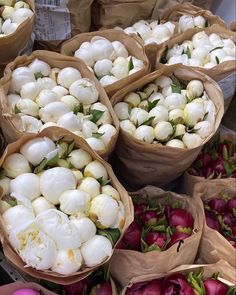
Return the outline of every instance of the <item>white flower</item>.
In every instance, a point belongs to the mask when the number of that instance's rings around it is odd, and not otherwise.
[[[194,28],[194,20],[192,16],[188,15],[182,15],[179,19],[179,32],[183,32],[187,30],[188,29]]]
[[[203,104],[201,103],[195,102],[191,102],[187,104],[184,109],[184,118],[185,124],[191,127],[192,127],[198,122],[203,120],[205,114]]]
[[[84,170],[84,177],[94,177],[96,179],[102,178],[103,180],[107,180],[108,178],[108,174],[105,167],[99,161],[95,160],[94,160],[87,165]]]
[[[91,110],[98,110],[103,112],[102,116],[100,118],[96,123],[98,126],[104,124],[111,124],[112,122],[112,118],[107,107],[101,103],[100,102],[96,102],[98,103],[94,103],[91,107]]]
[[[155,135],[156,139],[162,142],[168,141],[170,137],[171,137],[173,133],[173,129],[172,125],[168,122],[159,122],[155,127],[154,132],[155,130]]]
[[[104,59],[114,59],[115,53],[112,43],[108,40],[104,38],[105,39],[98,39],[91,42],[91,48],[94,60],[96,61]]]
[[[22,1],[17,1],[14,6],[15,10],[19,9],[20,8],[30,8],[28,4],[26,2]]]
[[[184,65],[188,65],[188,58],[187,54],[183,54],[179,56],[175,56],[171,57],[168,61],[168,64],[176,64],[180,63]]]
[[[83,178],[78,188],[79,189],[89,194],[91,198],[93,198],[100,194],[100,184],[95,178],[91,177],[86,177],[84,178]]]
[[[178,137],[184,135],[186,131],[186,129],[185,125],[181,124],[177,124],[175,130],[174,137]]]
[[[35,138],[30,140],[23,145],[20,150],[21,154],[33,165],[35,166],[37,165],[45,158],[49,159],[50,154],[54,151],[55,151],[56,147],[55,143],[50,139],[46,137],[42,138],[43,137],[39,138]]]
[[[38,95],[40,91],[37,83],[35,82],[29,82],[25,84],[22,87],[20,92],[21,98],[25,99],[25,98],[33,100],[35,100]]]
[[[209,39],[212,45],[215,46],[220,46],[224,45],[224,44],[221,38],[218,34],[214,33],[213,33],[209,35]]]
[[[113,41],[112,43],[115,53],[117,57],[122,57],[127,58],[128,56],[128,52],[125,46],[119,41]]]
[[[194,148],[201,145],[203,141],[199,135],[194,133],[185,133],[182,139],[184,144],[185,144],[186,147],[190,149],[190,148]]]
[[[144,126],[139,126],[134,133],[134,137],[138,139],[148,143],[152,143],[154,139],[155,135],[154,133],[154,129],[150,126],[142,125]]]
[[[99,81],[102,86],[105,87],[116,82],[117,81],[119,80],[116,78],[116,77],[108,75],[107,75],[103,77],[99,80]]]
[[[146,111],[142,109],[138,108],[133,108],[131,111],[130,115],[130,119],[134,124],[139,126],[140,125],[149,119],[149,113]]]
[[[206,20],[203,16],[199,15],[195,17],[194,18],[194,23],[195,27],[204,28],[206,23]]]
[[[112,68],[110,72],[112,72],[110,73],[118,79],[121,79],[126,77],[128,74],[128,67],[121,64],[115,64]]]
[[[58,95],[59,98],[61,98],[65,96],[67,96],[67,95],[69,92],[67,89],[61,86],[58,85],[56,86],[51,90],[54,92]]]
[[[157,105],[163,105],[164,103],[164,95],[159,92],[157,92],[152,94],[151,94],[148,99],[149,102],[153,102],[157,100],[157,102],[158,100]]]
[[[86,137],[86,141],[92,149],[98,152],[104,151],[106,147],[104,142],[99,138],[91,137],[87,138]]]
[[[16,10],[11,14],[11,21],[14,23],[20,24],[26,20],[27,19],[33,16],[34,15],[33,11],[29,10],[31,9],[25,8],[20,8]]]
[[[156,77],[155,83],[158,87],[163,88],[169,86],[173,83],[170,77],[168,77],[164,75],[161,76],[157,78]]]
[[[48,77],[44,77],[42,78],[38,78],[37,81],[38,86],[40,89],[40,91],[45,89],[49,89],[51,90],[55,87],[57,86],[56,82],[52,79]]]
[[[76,180],[71,170],[63,167],[57,167],[44,171],[40,177],[40,190],[44,197],[51,203],[55,205],[59,203],[59,199],[62,193],[67,190],[74,189],[76,188]]]
[[[38,225],[49,237],[53,239],[56,244],[57,249],[61,249],[65,250],[74,249],[81,246],[81,242],[80,238],[79,233],[76,227],[69,219],[67,215],[60,211],[55,209],[50,209],[45,211],[36,216],[36,221]]]
[[[61,97],[61,102],[62,102],[72,111],[73,111],[78,107],[80,106],[80,103],[74,96],[70,95],[66,95]]]
[[[154,93],[156,93],[158,89],[157,85],[153,83],[148,84],[146,87],[145,87],[143,91],[147,94],[148,97]]]
[[[81,120],[72,112],[70,112],[63,115],[58,119],[57,124],[58,126],[66,129],[72,132],[75,131],[80,130],[81,128]]]
[[[134,134],[136,130],[136,128],[134,124],[129,120],[124,120],[120,122],[120,128],[132,135],[134,135]]]
[[[82,257],[79,249],[71,249],[67,250],[58,250],[57,255],[54,262],[53,266],[50,268],[55,272],[64,275],[71,275],[78,271],[81,267],[82,263]]]
[[[10,195],[10,197],[14,198],[16,201],[17,205],[23,205],[31,210],[33,210],[31,202],[31,200],[25,196],[20,193],[16,192],[12,192]]]
[[[169,121],[174,123],[175,124],[185,123],[184,122],[184,114],[183,110],[179,109],[175,109],[169,112]]]
[[[86,65],[92,67],[94,66],[94,61],[95,63],[94,59],[93,54],[90,43],[87,43],[90,45],[86,48],[82,48],[82,44],[81,47],[77,50],[76,50],[74,55],[75,57],[80,59],[84,61]]]
[[[13,247],[19,254],[22,259],[26,264],[26,267],[32,267],[38,270],[46,270],[51,268],[56,258],[56,247],[54,241],[50,238],[42,231],[40,229],[37,225],[35,221],[31,221],[15,228],[10,234],[9,240]]]
[[[37,104],[41,107],[44,107],[50,103],[60,101],[60,100],[57,94],[53,91],[49,89],[46,89],[42,90],[39,94],[39,95],[36,99]]]
[[[189,66],[196,67],[201,67],[203,65],[200,59],[195,58],[191,58],[187,61],[189,62]]]
[[[80,237],[82,243],[84,243],[95,236],[96,234],[96,227],[95,225],[89,218],[85,217],[77,217],[77,215],[70,217],[71,222],[75,225],[79,233]]]
[[[185,40],[181,45],[181,46],[186,54],[187,51],[189,51],[191,54],[194,48],[193,42],[190,40]]]
[[[169,95],[165,98],[164,104],[169,111],[173,110],[174,109],[184,109],[187,102],[186,98],[181,94],[177,93],[173,93]]]
[[[37,133],[42,130],[43,125],[41,121],[31,116],[25,115],[21,115],[22,127],[22,131],[25,132],[33,133]]]
[[[129,107],[128,103],[124,102],[120,102],[118,103],[114,106],[114,110],[120,121],[121,120],[125,120],[129,119]]]
[[[150,25],[143,24],[141,25],[136,29],[138,34],[140,35],[143,40],[145,40],[151,36],[152,32],[149,26]]]
[[[161,105],[160,105],[158,106],[157,106],[150,110],[149,115],[150,118],[153,117],[155,118],[152,120],[152,126],[154,126],[159,122],[164,121],[168,121],[168,112],[167,108]]]
[[[40,196],[39,179],[40,178],[36,175],[32,173],[24,173],[14,178],[16,179],[11,180],[10,185],[10,191],[19,193],[31,200],[31,201]]]
[[[133,107],[137,107],[139,105],[140,101],[141,101],[139,96],[138,94],[134,92],[129,92],[131,93],[126,94],[123,100],[125,100],[123,101],[129,104]]]
[[[6,201],[0,200],[0,213],[1,215],[7,210],[11,208],[11,207]]]
[[[2,194],[5,195],[11,194],[10,193],[10,179],[7,177],[3,177],[5,178],[0,179],[0,186],[2,189]]]
[[[17,205],[15,206],[10,208],[4,212],[2,216],[4,224],[5,227],[8,232],[14,229],[18,226],[22,225],[27,222],[32,221],[35,217],[32,210],[31,210],[27,207],[23,205]]]
[[[85,138],[92,137],[93,132],[94,133],[97,133],[98,132],[98,128],[96,124],[90,121],[86,120],[84,122],[83,120],[82,127],[82,132],[85,137]]]
[[[137,70],[141,70],[139,69],[143,68],[144,65],[142,60],[140,60],[133,56],[129,56],[131,57],[128,57],[128,62],[132,57],[133,66],[134,64],[134,69],[130,71],[130,72],[136,69]]]
[[[128,27],[124,29],[124,32],[129,35],[132,34],[136,34],[136,30],[132,27]]]
[[[36,103],[30,99],[20,99],[16,104],[17,109],[22,113],[28,115],[34,116],[38,116],[39,111],[39,107],[38,107],[37,103]]]
[[[204,63],[204,68],[209,69],[207,68],[211,68],[217,65],[215,61],[215,63],[210,62],[205,64]]]
[[[108,59],[102,59],[104,60],[100,60],[95,63],[94,67],[94,71],[97,77],[100,78],[104,76],[109,75],[110,71],[111,73],[112,65],[112,61],[111,61]]]
[[[192,37],[192,41],[195,48],[200,47],[210,48],[212,47],[208,36],[204,31],[202,31],[197,33]]]
[[[8,94],[7,97],[7,102],[9,107],[12,112],[14,112],[16,103],[21,99],[21,96],[20,96],[16,94]]]
[[[227,56],[226,52],[222,49],[217,49],[215,50],[210,53],[211,57],[211,62],[214,63],[218,58],[219,62],[223,62],[221,61]]]
[[[191,80],[188,84],[186,88],[188,90],[193,94],[193,98],[200,97],[203,93],[204,87],[202,82],[198,80]]]
[[[11,20],[10,19],[6,19],[2,25],[2,29],[3,35],[8,35],[14,33],[17,29],[19,25],[17,23],[11,22]]]
[[[57,102],[52,102],[48,104],[44,107],[40,109],[39,115],[40,115],[42,121],[46,123],[47,122],[52,122],[57,123],[58,119],[63,115],[70,112],[70,110],[67,106],[67,105],[62,102],[61,102],[55,101]]]
[[[125,211],[123,203],[120,201],[118,201],[119,207],[119,209],[116,221],[115,222],[112,226],[111,228],[115,228],[122,229],[124,225],[125,221]]]
[[[64,191],[61,195],[59,199],[60,205],[60,210],[65,213],[69,215],[79,213],[86,213],[89,207],[90,203],[90,195],[87,193],[81,190],[77,189],[73,190],[70,190]]]
[[[197,134],[203,139],[207,138],[213,131],[213,127],[212,123],[211,123],[208,121],[200,121],[202,122],[198,122],[194,127],[195,133]]]
[[[71,84],[71,85],[69,89],[70,94],[77,98],[80,102],[86,105],[87,104],[91,104],[97,101],[98,99],[99,94],[95,86],[94,82],[91,81],[87,79],[80,79]]]
[[[13,153],[6,158],[2,166],[4,170],[5,170],[8,177],[13,178],[14,178],[23,173],[27,173],[32,171],[31,170],[29,163],[25,157],[19,153]]]
[[[29,82],[35,82],[35,77],[32,71],[27,67],[18,67],[17,69],[13,70],[12,75],[10,87],[10,92],[16,93],[20,93],[21,89],[23,85]]]
[[[181,56],[183,53],[184,48],[183,47],[182,45],[175,44],[172,48],[168,50],[166,57],[168,59],[172,58],[173,57]],[[168,77],[171,81],[171,83],[167,85],[162,86],[161,86],[162,88],[171,84],[172,84],[172,80]],[[162,77],[157,78],[159,79]],[[163,77],[165,77],[164,75]],[[167,82],[165,83],[167,84]]]
[[[66,88],[68,88],[76,81],[80,79],[81,79],[81,75],[79,71],[76,69],[72,67],[68,67],[64,68],[58,73],[57,82],[62,86]]]
[[[106,194],[106,195],[110,196],[117,201],[118,201],[120,200],[120,196],[118,191],[113,187],[110,185],[104,185],[106,186],[102,186],[102,191],[101,189],[102,194]]]
[[[36,216],[41,213],[47,210],[52,209],[56,209],[56,207],[52,204],[49,202],[48,201],[48,200],[43,197],[39,197],[34,200],[33,200],[32,204],[33,210]]]
[[[92,158],[89,153],[82,149],[75,149],[69,154],[68,159],[69,163],[70,163],[77,169],[82,169],[92,161]]]
[[[159,24],[161,25],[155,26],[157,27],[153,29],[152,34],[155,38],[159,39],[163,42],[167,40],[171,37],[172,34],[168,27],[163,24]]]
[[[175,24],[169,21],[163,24],[165,26],[170,30],[171,34],[174,34],[175,26]]]
[[[8,6],[7,5],[3,7],[3,9],[1,13],[1,17],[5,20],[11,17],[12,13],[16,10],[13,8],[14,7]]]
[[[171,95],[173,93],[172,90],[172,86],[170,85],[168,86],[167,86],[163,88],[162,89],[162,95],[165,97]],[[164,105],[164,99],[162,104]]]
[[[51,67],[45,62],[36,58],[32,63],[28,65],[28,66],[37,78],[38,77],[45,76],[49,76],[49,75],[51,71]]]
[[[173,139],[169,141],[166,143],[166,146],[178,148],[185,148],[185,147],[184,143],[180,140],[176,139]]]
[[[78,182],[79,182],[83,179],[83,175],[82,172],[77,169],[72,169],[74,168],[70,169],[72,172],[77,181]],[[65,161],[66,160],[60,159],[61,160]]]
[[[103,144],[108,145],[112,139],[113,137],[114,135],[115,137],[116,132],[116,128],[110,124],[106,124],[102,125],[98,130],[98,133],[100,133],[103,135],[99,138],[105,143]]]
[[[81,253],[84,260],[86,266],[91,267],[95,266],[101,263],[106,260],[106,259],[112,255],[112,245],[111,243],[106,237],[98,235],[95,235],[95,236],[83,244],[81,248]]]

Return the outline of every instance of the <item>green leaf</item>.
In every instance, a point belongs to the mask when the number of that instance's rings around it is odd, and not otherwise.
[[[160,100],[161,99],[159,99],[152,101],[153,102],[148,101],[148,112],[154,108],[155,106],[156,108],[156,106]]]
[[[10,205],[12,207],[16,206],[17,205],[17,201],[16,198],[13,197],[8,195],[9,196],[3,196],[2,201],[4,201]]]
[[[34,74],[35,78],[35,79],[42,78],[44,77],[42,73],[40,72],[38,72]]]
[[[148,120],[147,120],[141,124],[139,125],[141,126],[145,125],[150,126],[152,122],[155,118],[155,116],[150,117]]]
[[[108,184],[109,182],[110,184],[110,180],[106,180],[102,177],[98,178],[97,181],[102,185],[100,186],[104,186]]]
[[[142,39],[141,35],[137,32],[137,36],[141,38]]]
[[[106,133],[102,133],[96,132],[97,133],[92,133],[92,137],[97,138],[99,138],[105,134]]]
[[[147,94],[145,92],[141,91],[137,91],[136,93],[138,94],[141,100],[142,101],[146,99],[147,99]]]
[[[191,58],[191,52],[188,46],[187,45],[187,49],[185,53],[187,54],[188,58]]]
[[[82,112],[83,114],[83,104],[80,104],[78,105],[74,108],[73,113],[76,114],[79,112]]]
[[[16,104],[14,108],[14,113],[17,114],[21,113],[21,111],[17,106]]]
[[[227,293],[226,295],[235,295],[236,293],[236,285],[235,285],[231,287],[230,288]]]
[[[128,66],[128,71],[131,71],[134,67],[134,66],[133,62],[132,57],[129,59]]]
[[[209,113],[210,112],[206,112],[203,118],[203,121],[206,119]]]
[[[52,167],[57,165],[57,164],[59,157],[58,153],[46,163],[46,166]]]
[[[72,151],[74,148],[75,143],[74,140],[70,143],[69,144],[67,152],[67,155],[69,155]]]
[[[106,263],[103,267],[104,273],[103,278],[104,276],[104,281],[107,282],[110,280],[110,263]]]
[[[212,275],[213,280],[214,279],[218,279],[219,275],[219,272],[215,273]]]
[[[146,251],[143,251],[144,253],[154,251],[162,252],[161,251],[160,247],[156,244],[153,244],[149,246],[144,250]]]
[[[223,47],[224,46],[219,46],[217,47],[216,47],[209,51],[209,53],[210,53],[218,49],[222,49]]]
[[[166,226],[164,225],[156,225],[158,226],[154,226],[151,228],[155,231],[160,232],[166,232]]]
[[[98,110],[94,109],[95,110],[91,110],[91,114],[92,116],[91,120],[93,123],[97,123],[97,122],[102,116],[105,111]]]
[[[69,143],[63,142],[59,143],[58,142],[59,150],[59,158],[62,159],[66,157],[67,156],[68,144]]]
[[[220,62],[218,57],[216,55],[215,58],[218,65]]]
[[[151,209],[156,208],[156,203],[154,199],[148,196],[147,199],[147,203],[149,208]]]
[[[113,229],[107,228],[109,229],[98,229],[97,234],[100,235],[101,235],[109,239],[113,247],[119,239],[121,234],[121,233],[119,229]]]
[[[181,84],[177,78],[173,75],[171,78],[173,83],[172,85],[171,83],[172,92],[175,93],[181,93],[182,86],[181,85]]]
[[[205,22],[205,27],[208,27],[209,25],[209,21],[207,19]]]
[[[36,166],[33,172],[34,173],[36,174],[41,172],[46,166],[47,162],[47,158],[45,158],[38,164],[40,165]]]

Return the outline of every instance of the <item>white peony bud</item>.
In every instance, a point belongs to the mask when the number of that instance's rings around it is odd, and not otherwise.
[[[71,275],[78,271],[81,267],[82,263],[82,257],[79,249],[71,249],[67,250],[58,250],[53,266],[50,268],[55,272],[64,275]]]
[[[3,35],[0,36],[3,37],[6,35],[8,35],[14,33],[17,29],[19,25],[17,23],[11,22],[11,20],[10,19],[6,19],[2,25],[2,29]]]
[[[212,132],[213,134],[213,127],[212,123],[211,123],[208,121],[200,121],[202,122],[198,122],[194,127],[195,133],[197,134],[203,139],[207,138]]]
[[[57,86],[56,82],[52,79],[48,77],[44,77],[42,78],[38,78],[37,81],[38,86],[40,89],[40,91],[45,89],[49,89],[51,90],[55,87]]]
[[[84,177],[95,177],[93,178],[98,179],[103,178],[103,180],[107,180],[108,178],[108,174],[105,167],[99,161],[95,160],[94,160],[87,165],[84,170]]]
[[[84,243],[95,236],[96,234],[96,227],[94,223],[88,218],[84,216],[85,217],[77,217],[77,215],[70,217],[71,222],[75,225],[79,233],[81,240],[82,243]]]
[[[171,57],[168,61],[168,64],[173,65],[171,64],[176,64],[180,63],[184,65],[188,65],[188,58],[187,54],[183,54],[179,56],[175,56]]]
[[[23,85],[29,82],[35,82],[35,78],[33,72],[27,67],[20,67],[14,70],[13,69],[12,75],[10,87],[10,91],[14,93],[20,93],[21,89]]]
[[[148,24],[146,25],[147,24],[143,24],[141,25],[136,29],[138,34],[140,35],[143,40],[145,40],[149,38],[151,36],[152,32]]]
[[[168,112],[167,108],[161,105],[157,106],[150,110],[149,115],[149,117],[154,117],[154,119],[152,121],[152,126],[154,126],[159,122],[164,121],[168,121]]]
[[[194,20],[192,16],[188,15],[182,15],[179,19],[179,32],[183,32],[187,30],[188,29],[194,28]]]
[[[31,200],[31,201],[40,196],[39,179],[40,178],[36,175],[32,173],[24,173],[14,178],[16,179],[11,180],[10,185],[10,192],[16,192],[23,195],[24,196]]]
[[[186,88],[188,90],[194,95],[194,98],[199,97],[203,94],[204,87],[202,82],[198,80],[193,80],[189,82]]]
[[[29,82],[25,84],[24,84],[21,89],[20,94],[22,99],[28,99],[35,100],[38,95],[40,91],[37,83],[35,82]]]
[[[156,139],[162,142],[165,142],[169,140],[169,139],[172,135],[174,130],[173,129],[172,125],[168,122],[159,122],[155,127],[154,132],[155,130],[155,135]]]
[[[173,110],[174,109],[184,109],[187,102],[186,98],[181,94],[177,93],[173,93],[169,95],[165,98],[164,104],[169,111]]]
[[[6,211],[11,208],[11,204],[10,206],[6,201],[0,200],[0,213],[1,215]]]
[[[199,15],[195,17],[194,18],[194,26],[200,28],[204,28],[206,23],[206,20],[203,16]]]
[[[75,131],[80,130],[81,128],[81,120],[72,112],[70,112],[63,115],[58,119],[57,124],[58,126],[66,129],[72,132]]]
[[[191,58],[187,61],[189,62],[189,66],[196,67],[201,67],[203,65],[200,59],[195,58]]]
[[[106,260],[106,259],[112,255],[112,245],[111,243],[106,237],[98,235],[95,235],[95,236],[83,244],[81,248],[81,253],[84,260],[85,265],[89,267],[92,267],[97,265],[101,263]]]
[[[68,162],[72,164],[76,169],[82,169],[92,161],[92,158],[89,153],[82,149],[75,149],[69,154],[68,158]]]
[[[174,123],[175,124],[183,124],[184,122],[184,114],[183,110],[179,109],[175,109],[169,112],[169,121]]]
[[[77,98],[80,102],[86,105],[91,104],[97,101],[98,99],[99,94],[95,86],[94,82],[91,81],[87,79],[80,79],[71,84],[71,85],[69,89],[70,94]]]
[[[38,133],[40,131],[43,126],[42,122],[39,120],[31,116],[25,115],[21,115],[22,127],[22,131],[25,132],[34,133]]]
[[[57,123],[57,122],[61,116],[65,114],[70,112],[70,111],[66,104],[63,104],[65,103],[55,101],[48,104],[44,107],[42,109],[41,108],[39,113],[42,121],[46,123],[47,122],[52,122]]]
[[[16,104],[17,109],[22,113],[28,115],[34,116],[38,116],[39,111],[39,107],[38,107],[37,103],[36,103],[30,99],[20,99]]]
[[[98,152],[100,152],[104,151],[106,147],[104,143],[100,138],[90,137],[85,139],[87,140],[86,141],[92,149]]]
[[[13,178],[14,178],[21,174],[31,172],[31,169],[29,163],[25,157],[18,153],[13,153],[6,158],[2,166],[6,173],[8,177]]]
[[[110,73],[118,79],[121,79],[126,77],[127,75],[128,77],[128,67],[121,64],[115,64],[112,68],[110,72],[112,72]]]
[[[3,9],[1,13],[1,17],[5,20],[11,18],[12,13],[16,10],[12,7],[10,6],[3,6]]]
[[[162,88],[172,85],[170,84],[174,84],[173,83],[170,77],[168,77],[164,75],[161,76],[157,78],[156,77],[155,83],[158,87]]]
[[[41,213],[47,210],[52,209],[56,209],[56,207],[52,204],[48,202],[48,200],[43,197],[39,197],[34,200],[33,199],[32,205],[34,213],[36,216]]]
[[[162,95],[165,97],[171,95],[173,93],[172,90],[172,86],[171,85],[164,87],[162,90]],[[164,100],[162,104],[164,105]]]
[[[127,58],[128,56],[128,52],[125,46],[119,41],[113,41],[112,43],[115,53],[117,57],[122,57]]]
[[[91,177],[86,177],[84,178],[83,178],[78,188],[79,189],[83,191],[88,193],[89,194],[91,198],[93,198],[100,194],[100,184],[95,178]]]
[[[105,87],[118,81],[118,79],[116,77],[108,75],[107,75],[103,77],[99,80],[99,81],[103,87]]]
[[[12,113],[13,112],[15,111],[15,106],[17,102],[21,99],[21,96],[20,96],[16,94],[8,94],[7,97],[7,102],[9,107]]]
[[[59,98],[61,98],[67,95],[69,92],[66,88],[63,87],[58,85],[59,86],[55,86],[52,90],[54,92],[58,95]]]
[[[20,8],[30,8],[28,4],[26,2],[22,1],[17,1],[14,6],[15,10],[19,9]]]
[[[93,39],[93,42],[91,42],[91,48],[94,60],[96,61],[104,59],[113,59],[115,55],[115,52],[112,43],[108,40],[104,38],[105,39]]]
[[[197,147],[201,145],[203,141],[199,135],[194,133],[185,133],[182,139],[183,141],[183,142],[188,149]]]
[[[115,127],[110,124],[106,124],[102,125],[98,130],[98,134],[99,133],[103,135],[99,138],[104,142],[104,144],[107,146],[115,135],[116,133],[117,132]]]
[[[124,98],[124,102],[125,102],[129,104],[133,107],[137,107],[139,105],[140,101],[141,101],[139,96],[138,94],[134,92],[129,92],[131,93],[126,94]]]
[[[80,59],[84,61],[87,66],[93,67],[95,60],[94,62],[93,52],[92,52],[90,43],[89,42],[89,47],[87,48],[83,48],[81,47],[77,50],[76,50],[74,55],[75,57]]]
[[[136,126],[140,126],[143,123],[149,119],[149,113],[146,111],[142,109],[138,108],[133,108],[131,111],[130,115],[130,119]]]
[[[191,102],[187,104],[184,109],[184,118],[185,124],[191,127],[192,127],[198,123],[198,122],[203,120],[205,114],[203,104],[201,103],[195,102]]]
[[[152,143],[154,139],[155,135],[154,133],[154,129],[150,126],[142,125],[144,126],[139,126],[136,130],[134,134],[134,137],[138,139],[148,143]]]
[[[96,124],[90,121],[86,120],[84,122],[83,120],[82,127],[82,132],[85,137],[85,138],[92,137],[93,132],[94,133],[97,133],[98,132],[98,128]]]
[[[1,187],[3,191],[2,192],[3,196],[6,195],[10,194],[10,179],[7,177],[3,177],[5,178],[0,179],[0,187]]]
[[[60,100],[57,94],[53,91],[48,89],[46,89],[42,90],[39,94],[39,95],[36,99],[37,104],[41,107],[44,107],[50,103],[60,101]]]
[[[177,57],[182,55],[184,50],[184,47],[181,45],[175,44],[173,47],[168,50],[166,57],[168,60],[173,57]],[[172,84],[172,80],[168,77],[171,81],[171,83],[167,85],[164,85],[167,86],[169,85]],[[165,86],[160,86],[163,88]],[[165,77],[164,75],[163,77]]]
[[[177,124],[175,128],[175,130],[174,137],[178,137],[184,135],[186,131],[186,129],[185,125],[181,124]]]
[[[211,62],[214,63],[217,59],[217,64],[219,60],[220,63],[221,62],[222,62],[223,59],[227,56],[226,52],[222,49],[217,49],[215,50],[210,53],[211,57]]]
[[[20,8],[16,10],[11,14],[11,21],[14,23],[18,24],[18,25],[25,21],[27,19],[33,16],[34,15],[33,11],[27,8]]]
[[[66,88],[69,88],[72,84],[73,83],[78,80],[81,79],[81,75],[79,71],[76,69],[72,67],[67,67],[63,69],[58,73],[57,80],[58,84]]]
[[[136,30],[132,27],[128,27],[124,29],[124,32],[129,35],[134,34],[136,34]]]
[[[120,122],[120,128],[125,131],[132,135],[134,135],[134,134],[136,130],[136,128],[134,124],[129,120],[124,120]]]
[[[129,119],[129,107],[128,103],[124,102],[120,102],[118,103],[114,106],[114,110],[120,121],[121,120],[125,120]]]
[[[223,46],[224,44],[221,38],[218,34],[214,33],[213,33],[209,35],[209,40],[212,45],[217,47],[219,46]]]
[[[166,146],[178,148],[185,148],[185,147],[184,143],[180,140],[176,139],[173,139],[169,141],[166,143]]]
[[[148,97],[154,93],[156,93],[158,89],[157,85],[153,83],[148,84],[146,87],[145,87],[143,91],[147,94]]]
[[[148,99],[149,102],[153,102],[157,100],[157,102],[158,100],[157,105],[163,105],[164,103],[164,95],[158,92],[151,94]]]
[[[66,95],[61,97],[61,102],[62,102],[72,111],[73,111],[80,106],[80,103],[74,96],[70,95]]]
[[[113,187],[110,185],[104,185],[106,186],[102,186],[102,194],[106,194],[106,195],[110,196],[117,201],[121,200],[120,199],[120,196],[118,191]]]
[[[51,71],[51,67],[45,62],[36,58],[32,63],[28,65],[28,66],[34,74],[36,78],[38,78],[44,76],[49,76],[49,75]]]
[[[161,24],[157,26],[153,29],[152,33],[153,37],[154,37],[161,40],[163,42],[167,40],[171,37],[172,34],[168,27],[163,24]]]
[[[108,59],[102,59],[104,60],[100,60],[95,63],[94,67],[94,71],[97,77],[100,78],[104,76],[109,75],[110,71],[111,73],[112,65],[112,61],[111,61]]]

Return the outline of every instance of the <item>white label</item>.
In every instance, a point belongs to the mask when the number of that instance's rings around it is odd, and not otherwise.
[[[71,37],[71,32],[70,13],[67,7],[68,0],[35,0],[36,10],[36,16],[35,35],[35,39],[41,41],[46,41],[63,40],[67,39]]]
[[[227,100],[233,97],[234,94],[236,89],[236,73],[235,71],[229,75],[218,82],[219,85],[224,95],[224,100]]]

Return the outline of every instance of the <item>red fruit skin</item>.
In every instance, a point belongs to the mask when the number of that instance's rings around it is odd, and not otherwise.
[[[204,281],[204,284],[206,295],[226,295],[229,288],[224,284],[221,282],[217,280],[212,278],[209,278]]]
[[[86,287],[88,280],[88,278],[86,278],[78,282],[74,283],[70,285],[67,285],[63,286],[63,290],[65,291],[65,295],[80,295],[84,294],[84,291],[87,290],[87,285]]]
[[[154,280],[149,283],[144,287],[142,295],[161,295],[162,285],[161,281],[157,280]]]
[[[205,212],[206,218],[206,222],[207,226],[213,229],[219,231],[217,232],[221,232],[221,226],[219,222],[217,222],[219,221],[215,219],[214,216],[211,215],[207,212]]]
[[[177,209],[172,209],[170,215],[169,222],[169,226],[172,227],[176,227],[178,226],[191,228],[191,229],[193,228],[194,220],[191,214],[185,210],[180,208],[175,208]]]
[[[181,232],[175,232],[172,236],[170,241],[167,245],[166,249],[170,248],[170,247],[176,243],[189,237],[189,235],[185,233]]]
[[[141,247],[141,229],[139,225],[134,220],[126,231],[122,239],[122,247],[123,245],[125,249],[127,249],[139,251]]]
[[[232,214],[228,212],[224,212],[222,216],[224,224],[229,225],[227,226],[232,227],[234,224],[234,220]]]
[[[93,287],[90,293],[90,295],[112,295],[112,288],[110,282],[103,282]]]
[[[236,225],[235,225],[231,227],[233,236],[236,238]]]
[[[134,204],[134,214],[135,216],[139,216],[141,214],[147,209],[147,205],[143,204]]]
[[[195,295],[195,294],[191,286],[187,281],[186,277],[182,274],[178,273],[176,273],[165,278],[163,284],[162,293],[160,294],[165,295],[174,295],[178,294],[183,295]]]
[[[128,289],[125,294],[128,295],[143,295],[143,291],[141,290],[132,290]]]
[[[199,173],[199,176],[203,176],[205,178],[207,178],[211,176],[214,172],[213,168],[208,166],[209,167],[206,167],[202,168],[202,169],[201,173]],[[213,178],[215,178],[214,176]],[[201,174],[202,173],[202,175]]]
[[[224,165],[224,160],[222,159],[219,159],[211,161],[210,166],[213,170],[219,174],[221,173],[223,175],[226,173]]]
[[[209,200],[208,204],[212,210],[219,212],[217,213],[222,213],[226,211],[227,207],[226,206],[226,201],[223,199],[221,199],[216,197]]]
[[[199,176],[198,171],[195,169],[191,167],[191,168],[188,169],[188,173],[193,176]]]
[[[236,178],[236,172],[234,172],[231,176],[231,178]]]
[[[167,238],[166,239],[166,235],[165,233],[153,232],[149,232],[146,237],[146,242],[148,246],[152,246],[151,245],[155,244],[161,248],[163,247],[165,243]]]
[[[140,220],[143,225],[153,225],[157,224],[157,215],[155,211],[149,210],[144,213],[140,214],[139,217]]]
[[[165,205],[164,208],[164,214],[167,220],[169,220],[171,213],[172,208],[171,207],[170,205]]]
[[[236,209],[236,197],[234,197],[232,198],[227,201],[227,211],[231,213],[232,215],[233,213],[233,209]]]

